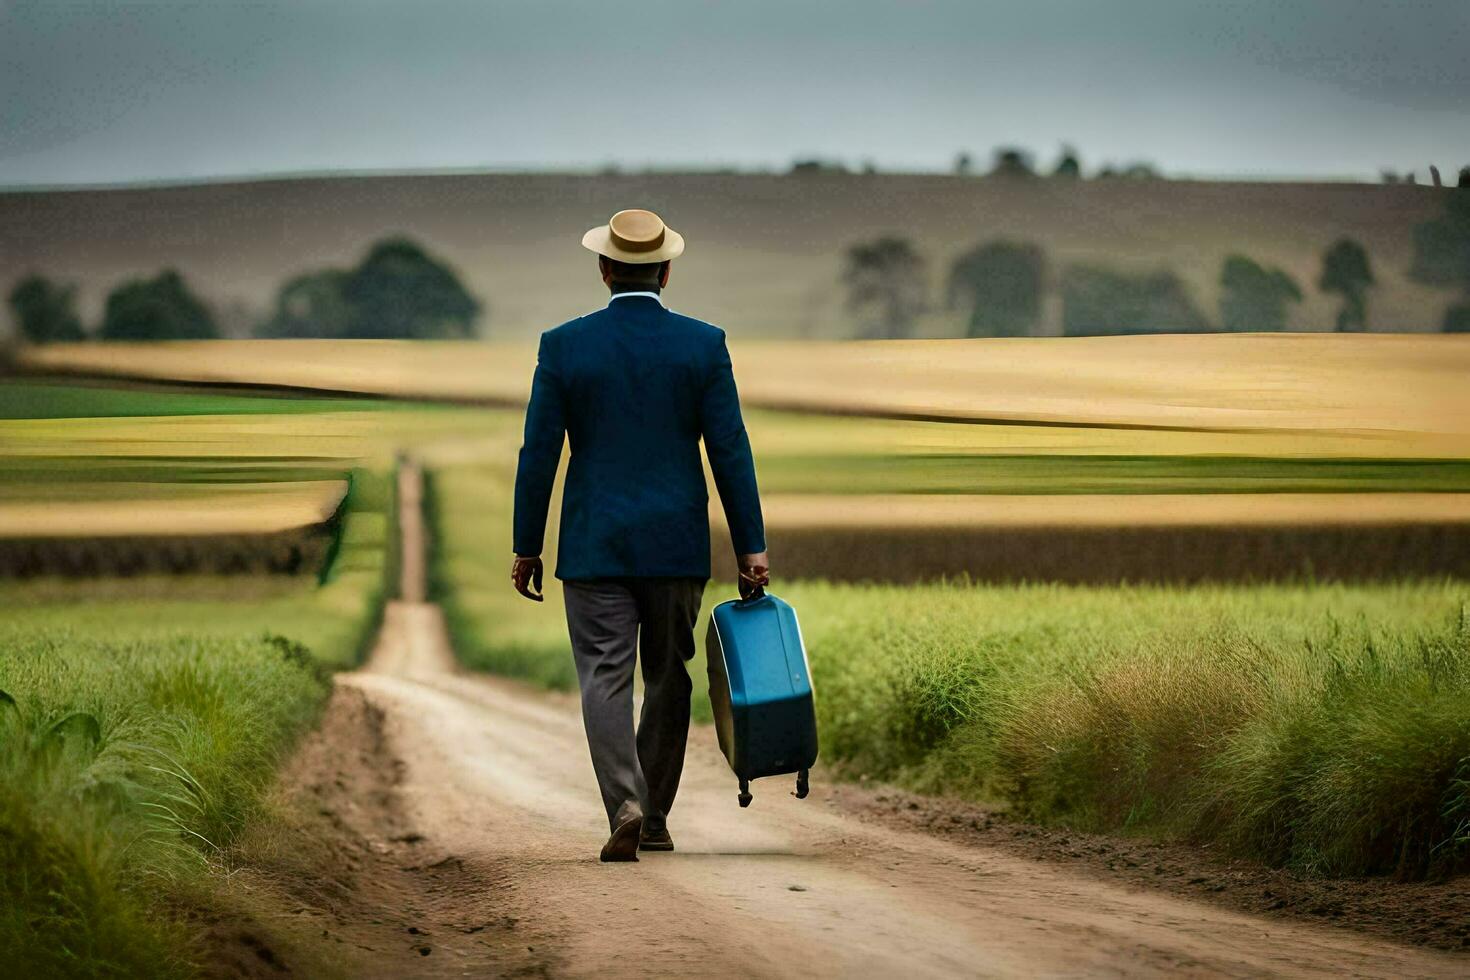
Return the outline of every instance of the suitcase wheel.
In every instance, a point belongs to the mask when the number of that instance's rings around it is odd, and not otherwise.
[[[799,799],[803,799],[807,797],[809,793],[808,769],[801,769],[797,775],[796,788],[794,795]]]
[[[739,805],[744,808],[749,806],[753,798],[749,790],[748,780],[740,779],[740,792],[738,797]]]

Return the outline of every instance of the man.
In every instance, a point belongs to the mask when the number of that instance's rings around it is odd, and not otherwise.
[[[710,567],[707,491],[699,447],[702,438],[736,551],[742,596],[768,583],[768,563],[755,473],[723,330],[664,308],[660,295],[685,242],[650,210],[624,210],[585,234],[582,245],[599,255],[599,270],[612,295],[607,307],[546,332],[541,338],[516,480],[512,582],[523,596],[541,602],[543,541],[549,503],[565,435],[571,446],[563,497],[556,576],[561,579],[587,737],[611,833],[599,856],[604,861],[637,861],[637,850],[674,850],[666,822],[681,776],[689,724],[691,684],[686,665],[695,652],[694,629]],[[635,736],[632,718],[634,657],[641,660],[645,699]]]

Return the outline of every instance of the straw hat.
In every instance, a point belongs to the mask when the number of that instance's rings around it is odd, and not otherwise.
[[[583,236],[582,243],[587,249],[617,261],[633,264],[645,264],[660,263],[678,257],[684,251],[684,241],[681,235],[665,225],[658,215],[650,211],[639,209],[622,210],[614,215],[608,224],[591,229]]]

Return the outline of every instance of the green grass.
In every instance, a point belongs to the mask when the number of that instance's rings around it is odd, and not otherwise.
[[[320,398],[241,394],[223,394],[203,389],[162,390],[142,387],[117,387],[34,380],[0,380],[0,419],[27,419],[174,416],[218,414],[290,414],[335,411],[387,410],[406,407],[422,408],[412,403],[370,398]]]
[[[1086,828],[1192,839],[1271,863],[1333,874],[1392,872],[1408,877],[1465,866],[1470,828],[1470,628],[1464,619],[1470,584],[1449,582],[1372,586],[1127,587],[979,586],[867,587],[790,583],[779,590],[801,613],[817,687],[824,754],[847,774],[892,780],[919,790],[1010,803],[1028,818]]]
[[[191,976],[198,972],[196,934],[175,913],[228,881],[221,854],[257,816],[279,763],[317,716],[329,691],[328,672],[357,664],[375,630],[397,562],[393,483],[386,472],[355,467],[336,540],[320,573],[287,577],[152,577],[82,580],[44,579],[0,582],[0,854],[0,942],[7,974],[24,976],[117,977]],[[265,454],[232,469],[233,460],[110,460],[62,455],[41,461],[40,473],[100,495],[109,494],[106,477],[176,482],[277,478],[300,464],[276,464]],[[336,461],[331,477],[346,477],[353,460]],[[29,463],[10,458],[6,479]]]
[[[815,681],[824,762],[841,774],[1011,806],[1026,818],[1084,828],[1199,841],[1274,864],[1333,874],[1394,873],[1410,878],[1468,866],[1470,840],[1470,583],[1453,581],[1363,585],[1134,586],[980,585],[869,586],[778,580],[775,589],[799,611]],[[505,468],[487,465],[441,467],[431,480],[435,594],[445,606],[457,651],[467,665],[563,689],[576,685],[557,586],[551,583],[546,604],[532,604],[514,594],[507,580],[510,526]],[[702,661],[693,664],[696,718],[709,718]],[[734,594],[732,586],[713,583],[705,607]]]
[[[324,677],[302,648],[282,639],[132,638],[129,630],[39,630],[7,624],[0,631],[0,730],[0,948],[6,949],[6,969],[17,976],[182,976],[191,974],[187,931],[159,911],[158,902],[183,879],[211,874],[220,851],[254,813],[283,753],[315,717],[328,689]]]
[[[575,671],[566,642],[564,613],[560,590],[548,579],[545,603],[533,604],[512,591],[508,585],[510,541],[508,500],[510,485],[501,465],[463,465],[437,468],[426,473],[426,510],[433,541],[429,567],[431,597],[442,605],[458,658],[474,669],[526,679],[555,690],[575,689]]]

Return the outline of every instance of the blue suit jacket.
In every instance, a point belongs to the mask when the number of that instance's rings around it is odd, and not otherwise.
[[[765,551],[765,537],[754,466],[722,329],[668,310],[653,296],[614,297],[607,307],[542,334],[519,460],[515,491],[514,551],[522,556],[541,554],[549,503],[565,435],[570,441],[570,460],[564,488],[556,576],[567,581],[614,577],[710,577],[708,497],[699,446],[702,437],[737,554]]]

